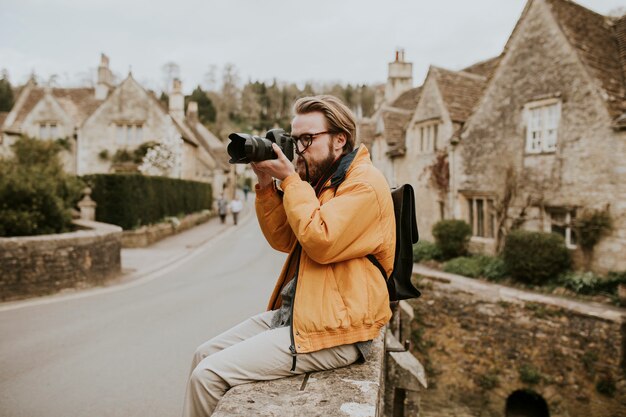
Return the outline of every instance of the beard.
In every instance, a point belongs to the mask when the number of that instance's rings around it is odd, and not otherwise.
[[[313,185],[317,184],[321,177],[329,173],[327,172],[332,166],[336,159],[332,152],[332,142],[329,146],[327,155],[319,161],[311,160],[310,157],[306,158],[306,153],[305,156],[309,170],[309,177],[308,182]],[[307,181],[305,164],[303,160],[303,156],[298,155],[296,162],[296,168],[299,175],[302,180]]]

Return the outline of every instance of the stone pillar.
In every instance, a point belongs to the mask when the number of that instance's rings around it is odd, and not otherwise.
[[[84,197],[78,204],[80,211],[80,217],[82,220],[95,221],[95,210],[97,205],[95,201],[92,200],[90,196],[92,192],[91,188],[87,187],[83,190]]]

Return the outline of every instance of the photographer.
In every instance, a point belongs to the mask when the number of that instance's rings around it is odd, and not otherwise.
[[[258,178],[256,193],[256,210],[259,223],[268,243],[275,249],[289,254],[269,302],[267,311],[251,318],[200,346],[195,353],[184,408],[184,416],[209,416],[222,396],[232,386],[258,380],[269,380],[307,372],[327,370],[352,364],[360,358],[365,361],[371,343],[391,317],[387,287],[380,271],[365,256],[373,254],[390,275],[394,260],[395,226],[393,207],[388,185],[382,174],[372,165],[368,151],[363,145],[354,150],[356,125],[354,115],[341,101],[331,96],[303,97],[295,102],[291,136],[296,142],[296,166],[285,157],[278,144],[271,144],[278,158],[251,163]],[[274,179],[281,181],[280,192]]]

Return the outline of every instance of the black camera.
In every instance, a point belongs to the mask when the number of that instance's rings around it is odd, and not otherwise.
[[[227,148],[228,153],[231,158],[228,162],[232,164],[256,162],[278,158],[272,147],[272,143],[276,143],[289,160],[293,160],[294,156],[295,140],[282,129],[272,129],[267,132],[265,137],[256,136],[244,133],[232,133],[228,136],[231,141]]]

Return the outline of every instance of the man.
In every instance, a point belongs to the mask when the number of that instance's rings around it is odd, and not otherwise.
[[[269,302],[268,311],[251,318],[200,346],[195,353],[185,401],[184,416],[207,416],[212,413],[218,401],[230,387],[255,380],[269,380],[301,373],[331,369],[352,364],[360,358],[366,359],[370,344],[391,317],[386,284],[380,271],[365,256],[373,253],[389,275],[392,269],[395,246],[395,221],[389,188],[382,174],[372,165],[367,149],[363,145],[354,150],[356,124],[351,111],[333,96],[304,97],[295,103],[291,134],[297,142],[297,159],[295,167],[284,155],[278,146],[273,147],[279,159],[253,163],[252,167],[258,178],[256,190],[256,210],[259,223],[268,243],[275,249],[289,254]],[[281,181],[282,192],[276,188],[275,179]]]
[[[221,223],[224,224],[226,219],[228,205],[228,201],[225,198],[223,194],[221,194],[220,197],[217,202],[218,210],[218,214],[220,218]]]
[[[233,220],[235,226],[236,224],[237,226],[238,216],[241,211],[243,207],[243,203],[241,201],[238,196],[235,196],[230,205],[231,212],[233,216]]]

